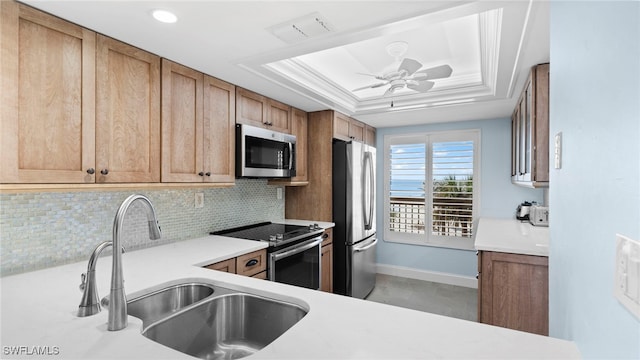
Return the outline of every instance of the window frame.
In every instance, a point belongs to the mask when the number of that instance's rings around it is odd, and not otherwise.
[[[384,136],[383,145],[384,153],[383,168],[384,174],[382,199],[383,205],[384,241],[423,246],[429,246],[468,250],[473,250],[475,233],[479,216],[481,180],[481,133],[480,129],[436,131],[408,134],[390,134]],[[446,142],[450,141],[473,141],[473,203],[472,216],[473,224],[471,237],[461,237],[432,234],[432,224],[433,178],[432,174],[433,158],[433,143]],[[390,179],[391,175],[390,166],[390,149],[391,145],[411,144],[422,143],[426,144],[425,173],[425,233],[421,234],[390,231]]]

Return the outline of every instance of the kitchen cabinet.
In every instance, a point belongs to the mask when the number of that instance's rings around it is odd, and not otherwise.
[[[242,88],[236,88],[236,123],[240,123],[269,129],[285,133],[291,133],[291,115],[292,111],[291,107],[285,104]]]
[[[142,182],[151,183],[160,181],[160,57],[107,37],[98,34],[97,39],[96,74],[96,169],[97,182]]]
[[[478,258],[479,279],[478,288],[478,322],[544,335],[548,335],[548,258],[544,256],[538,256],[488,251],[478,251]]]
[[[235,87],[229,84],[179,64],[163,59],[162,68],[162,182],[220,182],[233,183],[235,171]]]
[[[291,133],[296,136],[296,176],[289,179],[277,179],[269,180],[269,185],[299,186],[303,186],[308,184],[307,166],[308,160],[308,117],[306,112],[292,107]]]
[[[333,293],[333,228],[325,229],[325,233],[323,235],[323,240],[321,248],[321,291]]]
[[[332,222],[333,218],[332,203],[332,162],[334,125],[334,111],[327,110],[308,113],[308,132],[309,136],[307,140],[308,152],[307,164],[314,164],[307,168],[308,186],[286,187],[285,217],[292,219],[303,219]]]
[[[376,128],[373,127],[368,125],[365,125],[365,144],[375,147],[376,145]]]
[[[219,262],[204,267],[208,269],[222,271],[256,278],[263,279],[267,278],[266,270],[267,264],[267,254],[266,249],[262,249]]]
[[[345,115],[338,112],[334,111],[333,126],[333,137],[340,140],[349,141],[353,140],[361,142],[364,142],[365,138],[365,124],[362,123]]]
[[[4,96],[2,110],[2,183],[8,183],[151,183],[160,181],[160,58],[154,55],[15,2],[3,1],[2,6],[2,84]]]
[[[512,115],[512,142],[511,179],[514,184],[531,187],[548,187],[549,177],[549,64],[542,64],[533,67],[530,72],[521,95]]]
[[[92,183],[96,181],[95,166],[95,148],[96,36],[94,32],[12,1],[1,1],[0,5],[2,58],[0,65],[2,100],[0,130],[2,171],[0,177],[1,183]]]

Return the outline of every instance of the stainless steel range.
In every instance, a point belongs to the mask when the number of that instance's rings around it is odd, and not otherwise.
[[[268,279],[272,281],[314,289],[320,289],[321,269],[321,246],[324,230],[316,224],[306,226],[266,222],[246,226],[214,232],[210,234],[265,242],[269,243],[268,250]]]

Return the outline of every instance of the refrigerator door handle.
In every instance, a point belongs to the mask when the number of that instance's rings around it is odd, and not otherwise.
[[[372,159],[372,153],[368,151],[364,153],[364,164],[365,170],[368,166],[369,176],[369,184],[366,183],[366,176],[363,180],[364,184],[363,198],[366,197],[367,195],[367,191],[368,189],[369,200],[368,204],[370,209],[364,209],[365,217],[365,229],[368,230],[372,229],[373,218],[374,198],[374,177]],[[363,208],[366,203],[365,199],[363,199]]]
[[[377,244],[378,240],[376,237],[373,241],[373,242],[366,246],[361,248],[354,248],[354,251],[357,252],[362,252],[367,250],[373,247]]]

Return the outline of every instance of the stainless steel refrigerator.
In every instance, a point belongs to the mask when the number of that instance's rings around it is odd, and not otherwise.
[[[334,140],[333,147],[333,220],[335,224],[333,244],[334,257],[333,278],[334,293],[360,298],[364,298],[373,290],[375,283],[376,246],[377,242],[375,221],[376,215],[375,175],[376,161],[376,148],[357,142],[345,142],[338,140]]]

